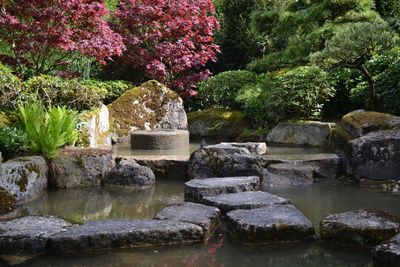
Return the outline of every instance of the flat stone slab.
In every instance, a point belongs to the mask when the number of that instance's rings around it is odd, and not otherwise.
[[[259,189],[260,185],[260,178],[256,176],[250,176],[246,177],[229,177],[219,178],[199,179],[195,179],[185,183],[184,192],[185,200],[200,203],[203,197],[208,196],[212,196],[227,193],[235,193],[249,191],[254,191]]]
[[[377,210],[356,210],[358,211],[353,211],[336,214],[328,216],[320,222],[320,231],[321,237],[324,241],[334,243],[346,245],[373,246],[389,240],[399,232],[400,222],[398,218],[391,215],[385,212]]]
[[[372,253],[373,255],[373,260],[374,266],[400,266],[400,235],[396,235],[391,241],[380,245],[373,249]]]
[[[267,146],[265,142],[255,142],[237,143],[229,143],[223,142],[220,144],[236,147],[240,147],[248,149],[251,154],[256,155],[261,155],[266,154],[267,150]]]
[[[256,244],[260,243],[281,242],[289,242],[300,241],[314,238],[315,232],[311,222],[297,209],[292,205],[270,205],[262,208],[247,210],[235,210],[227,213],[227,220],[226,224],[229,233],[232,237],[236,238],[245,243],[252,243]]]
[[[161,212],[156,215],[155,219],[160,220],[168,220],[179,221],[183,222],[192,223],[202,227],[204,231],[204,238],[206,239],[210,237],[220,224],[221,220],[220,216],[221,214],[220,210],[217,208],[195,203],[187,202],[182,203],[164,208]]]
[[[214,196],[208,196],[203,198],[202,203],[206,205],[217,207],[224,214],[230,211],[240,209],[254,209],[264,207],[273,204],[289,204],[290,200],[271,194],[266,192],[258,191],[250,191],[248,192],[244,192],[228,194],[222,194]]]
[[[50,247],[54,252],[63,254],[68,253],[87,251],[99,251],[137,247],[144,247],[188,243],[198,242],[203,241],[203,229],[199,226],[193,224],[175,221],[161,220],[135,220],[123,219],[119,220],[91,221],[84,224],[69,231],[53,236],[50,241]]]
[[[36,254],[42,253],[46,251],[48,247],[48,242],[51,236],[66,231],[72,227],[72,225],[64,220],[56,217],[48,216],[50,217],[28,216],[22,218],[0,223],[0,252],[3,254],[17,254],[19,253]]]
[[[261,188],[264,190],[270,187],[281,186],[288,186],[309,185],[313,183],[314,179],[314,168],[310,166],[301,164],[289,163],[279,163],[275,164],[272,164],[263,170],[262,181]]]

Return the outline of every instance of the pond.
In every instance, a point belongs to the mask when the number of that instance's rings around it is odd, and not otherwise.
[[[128,267],[133,266],[171,266],[175,267],[184,266],[282,266],[372,266],[372,261],[368,250],[364,250],[352,248],[328,247],[323,246],[317,242],[298,244],[250,247],[240,244],[226,236],[222,226],[218,233],[206,244],[187,245],[163,248],[138,249],[100,254],[83,254],[71,256],[44,255],[24,263],[23,266],[99,266],[103,267],[114,266]],[[166,205],[178,202],[183,200],[183,181],[170,181],[158,180],[154,188],[140,192],[102,188],[94,188],[51,191],[39,199],[31,203],[21,212],[25,215],[30,214],[45,215],[50,214],[58,216],[77,222],[96,219],[121,218],[150,219]],[[317,229],[320,221],[329,214],[363,208],[377,208],[385,210],[396,215],[400,215],[400,196],[378,192],[364,188],[347,181],[335,180],[323,180],[310,186],[298,187],[276,188],[269,190],[269,192],[291,199],[292,203],[304,213],[312,222]]]

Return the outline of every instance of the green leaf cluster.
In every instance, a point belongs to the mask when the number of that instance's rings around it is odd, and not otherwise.
[[[77,119],[77,113],[64,107],[52,107],[47,109],[41,104],[33,102],[23,105],[19,105],[19,114],[21,121],[22,127],[26,134],[29,141],[29,150],[33,153],[39,153],[44,155],[48,159],[53,159],[57,157],[58,149],[66,145],[71,145],[76,141],[78,134],[76,129]]]

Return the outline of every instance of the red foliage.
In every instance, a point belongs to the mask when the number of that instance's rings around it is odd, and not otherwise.
[[[14,61],[20,67],[29,63],[35,74],[47,73],[59,66],[68,64],[68,60],[60,52],[72,52],[77,51],[85,55],[93,57],[101,63],[112,56],[122,54],[124,47],[121,36],[113,31],[104,19],[108,12],[102,0],[19,0],[17,1],[10,1],[0,9],[0,39],[12,47]]]
[[[213,43],[213,32],[219,28],[219,23],[213,15],[215,11],[212,0],[122,0],[114,15],[113,22],[116,31],[122,35],[127,49],[121,59],[125,63],[143,70],[149,78],[155,79],[166,84],[170,87],[179,90],[182,96],[187,97],[195,94],[194,84],[207,78],[211,73],[207,70],[202,70],[207,62],[216,60],[216,55],[219,51],[219,47]]]

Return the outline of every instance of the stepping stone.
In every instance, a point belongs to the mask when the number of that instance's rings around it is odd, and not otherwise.
[[[208,196],[203,198],[202,203],[206,205],[217,207],[224,214],[230,211],[240,209],[254,209],[264,207],[273,204],[288,204],[291,202],[289,200],[266,192],[258,191],[255,192],[252,191],[248,192],[244,192],[228,194],[222,194],[214,196]]]
[[[53,236],[50,241],[50,247],[54,252],[63,254],[72,252],[93,251],[100,251],[114,249],[119,249],[137,247],[144,247],[188,243],[198,242],[203,241],[204,233],[201,227],[193,224],[175,221],[159,220],[133,220],[124,219],[120,220],[91,221],[69,231]]]
[[[311,222],[297,209],[292,205],[270,205],[262,208],[247,210],[236,210],[227,213],[227,221],[226,223],[229,234],[234,237],[245,243],[254,244],[258,244],[274,242],[278,242],[299,241],[314,238],[315,232]]]
[[[324,241],[329,242],[346,245],[373,246],[389,240],[399,232],[400,222],[398,218],[382,211],[376,210],[364,210],[360,210],[330,215],[320,222],[320,231],[321,237]]]
[[[220,217],[221,213],[218,208],[208,206],[189,202],[184,202],[186,203],[182,203],[164,208],[161,212],[156,215],[155,219],[160,220],[169,220],[185,222],[192,223],[197,225],[203,228],[204,232],[204,238],[208,239],[218,227],[220,225],[221,219]]]
[[[262,142],[255,142],[237,143],[228,143],[222,142],[221,145],[226,145],[234,147],[240,147],[248,149],[251,154],[256,155],[262,155],[266,154],[267,150],[267,146],[266,143]]]
[[[203,197],[208,196],[212,196],[225,193],[235,193],[249,191],[254,191],[259,189],[260,185],[260,181],[259,177],[255,176],[250,176],[248,177],[233,177],[219,178],[199,179],[195,179],[185,183],[184,192],[185,200],[200,203]]]
[[[72,227],[73,225],[59,218],[50,216],[48,217],[28,216],[22,218],[0,223],[0,250],[2,254],[17,254],[21,253],[32,254],[37,254],[46,252],[48,243],[50,237],[58,233],[64,232]]]
[[[390,242],[382,244],[373,249],[372,253],[373,255],[373,260],[374,266],[400,266],[400,235],[396,235]]]

